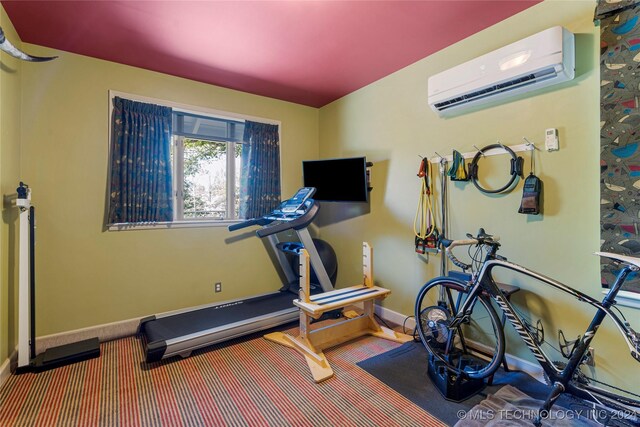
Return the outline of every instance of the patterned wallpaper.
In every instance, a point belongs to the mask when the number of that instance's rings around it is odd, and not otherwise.
[[[596,10],[596,20],[600,19],[601,33],[601,161],[601,251],[640,257],[640,93],[640,4],[636,1],[621,1],[601,0]],[[618,271],[614,265],[602,260],[602,284],[606,287],[613,282]],[[640,277],[636,276],[627,281],[624,289],[640,293]]]

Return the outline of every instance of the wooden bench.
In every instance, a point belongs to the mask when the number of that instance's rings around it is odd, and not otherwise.
[[[294,304],[300,308],[300,318],[299,335],[295,337],[281,332],[276,332],[264,335],[266,339],[294,349],[304,355],[315,381],[320,382],[333,376],[333,370],[324,354],[323,350],[365,335],[371,335],[401,343],[413,340],[411,336],[396,332],[379,324],[374,317],[374,300],[386,298],[392,291],[373,285],[372,247],[364,241],[363,246],[363,284],[335,290],[315,295],[310,295],[309,268],[309,254],[303,249],[300,254],[300,299],[294,300]],[[361,302],[364,309],[362,314],[349,318],[311,329],[311,320],[320,318],[326,312],[346,307]]]

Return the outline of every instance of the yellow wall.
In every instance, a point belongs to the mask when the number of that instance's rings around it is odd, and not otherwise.
[[[319,110],[211,86],[113,63],[30,45],[24,47],[37,55],[60,55],[53,63],[23,65],[20,73],[1,70],[2,116],[0,175],[3,193],[12,192],[19,178],[31,185],[38,214],[37,276],[38,286],[38,335],[45,335],[274,289],[279,279],[261,243],[255,237],[233,242],[225,228],[210,228],[103,232],[107,171],[108,89],[282,121],[283,196],[290,194],[301,184],[300,162],[304,159],[364,155],[374,162],[370,213],[359,214],[339,205],[323,206],[321,235],[335,247],[340,260],[340,284],[348,285],[361,280],[360,244],[364,239],[374,244],[376,281],[394,292],[384,304],[391,309],[410,316],[419,286],[439,273],[439,256],[421,257],[414,253],[412,224],[419,190],[418,156],[434,156],[434,152],[469,151],[499,140],[508,145],[521,144],[523,135],[542,147],[545,128],[559,128],[561,150],[555,153],[537,152],[537,173],[545,182],[544,216],[532,217],[517,214],[522,185],[509,195],[490,197],[479,193],[471,184],[450,185],[450,237],[459,237],[482,226],[503,238],[503,255],[556,278],[592,296],[600,297],[598,261],[592,254],[599,246],[599,116],[598,29],[592,25],[593,1],[547,1],[372,84]],[[576,33],[577,75],[574,81],[513,102],[448,119],[439,119],[429,108],[426,101],[428,76],[554,25],[562,25]],[[544,303],[534,296],[531,284],[520,282],[524,290],[514,299],[520,308],[549,322],[547,336],[554,342],[558,324],[575,337],[588,315],[570,301],[546,293]],[[2,229],[2,269],[0,361],[15,344],[10,323],[13,316],[9,254],[12,217],[4,210]],[[607,336],[600,338],[598,365],[608,372],[612,364],[630,361],[627,350],[614,346]],[[531,359],[510,333],[510,352]],[[224,293],[214,294],[212,288],[215,281],[223,281]],[[3,29],[16,37],[2,9]],[[3,65],[19,65],[2,55]]]
[[[414,252],[412,227],[421,183],[416,176],[421,156],[475,151],[474,146],[482,147],[499,141],[509,145],[523,144],[523,135],[542,148],[545,128],[558,128],[560,138],[560,152],[536,152],[537,175],[544,181],[544,215],[540,217],[517,214],[522,192],[522,183],[509,195],[491,196],[479,193],[471,183],[449,184],[449,204],[450,238],[462,238],[468,232],[475,233],[480,226],[503,239],[502,255],[575,287],[583,292],[600,299],[599,264],[593,253],[599,249],[599,29],[592,24],[594,1],[546,1],[320,109],[320,154],[322,158],[364,155],[373,163],[370,213],[351,218],[337,206],[331,207],[341,219],[322,228],[322,236],[336,248],[340,262],[340,283],[354,283],[361,279],[359,247],[363,239],[371,242],[375,251],[375,276],[379,284],[393,290],[392,296],[383,303],[386,307],[408,315],[412,314],[415,297],[422,284],[439,274],[440,256],[421,257]],[[427,80],[429,76],[555,25],[562,25],[576,34],[576,79],[561,87],[548,89],[539,94],[448,119],[438,118],[427,105]],[[543,291],[547,300],[541,303],[532,293],[541,289],[519,281],[524,290],[514,299],[524,311],[531,311],[533,319],[544,318],[547,328],[547,338],[556,346],[557,329],[559,325],[573,338],[586,328],[588,314],[571,299],[564,299],[552,292]],[[625,346],[599,352],[598,365],[607,371],[613,363],[630,363],[629,369],[637,369]],[[486,161],[482,174],[490,173],[491,164],[495,165],[496,182],[506,182],[508,159],[503,156]],[[510,338],[509,351],[531,361],[528,350],[514,341],[512,328],[508,327]],[[529,169],[529,154],[520,154],[526,159],[526,173]]]
[[[3,52],[0,55],[0,191],[2,195],[14,193],[20,178],[20,122],[21,118],[20,107],[22,65],[20,61]],[[17,339],[17,326],[13,320],[16,313],[17,292],[16,247],[14,238],[17,224],[17,209],[4,207],[2,211],[2,222],[0,226],[0,366],[5,361],[16,345]],[[6,36],[16,47],[20,47],[20,41],[2,6],[0,4],[0,24]]]
[[[318,110],[294,104],[225,89],[118,64],[29,45],[24,48],[36,55],[60,55],[54,62],[23,68],[22,135],[23,179],[33,190],[33,203],[37,208],[37,332],[39,336],[122,320],[222,300],[277,290],[282,284],[260,240],[251,231],[247,239],[230,242],[225,240],[242,233],[231,233],[224,227],[103,232],[108,158],[108,89],[187,104],[281,121],[282,188],[285,196],[294,192],[301,184],[301,160],[318,156]],[[218,281],[223,282],[223,293],[213,294],[213,284]]]

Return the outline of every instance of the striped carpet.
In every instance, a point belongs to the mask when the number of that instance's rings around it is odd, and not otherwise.
[[[357,362],[396,348],[399,344],[372,337],[364,337],[325,352],[335,372],[334,377],[320,384],[314,383],[303,357],[296,352],[258,337],[250,340],[239,340],[196,352],[189,358],[147,365],[144,361],[142,346],[137,338],[131,337],[101,344],[102,357],[42,373],[11,376],[0,391],[0,426],[359,426],[443,426],[441,422],[357,366]]]

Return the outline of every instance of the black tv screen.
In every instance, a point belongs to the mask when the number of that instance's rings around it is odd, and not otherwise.
[[[354,158],[347,158],[309,161],[303,161],[303,178],[305,187],[315,187],[317,190],[313,197],[315,200],[324,201],[349,202],[366,202],[368,198],[367,165],[366,157],[358,157]]]

